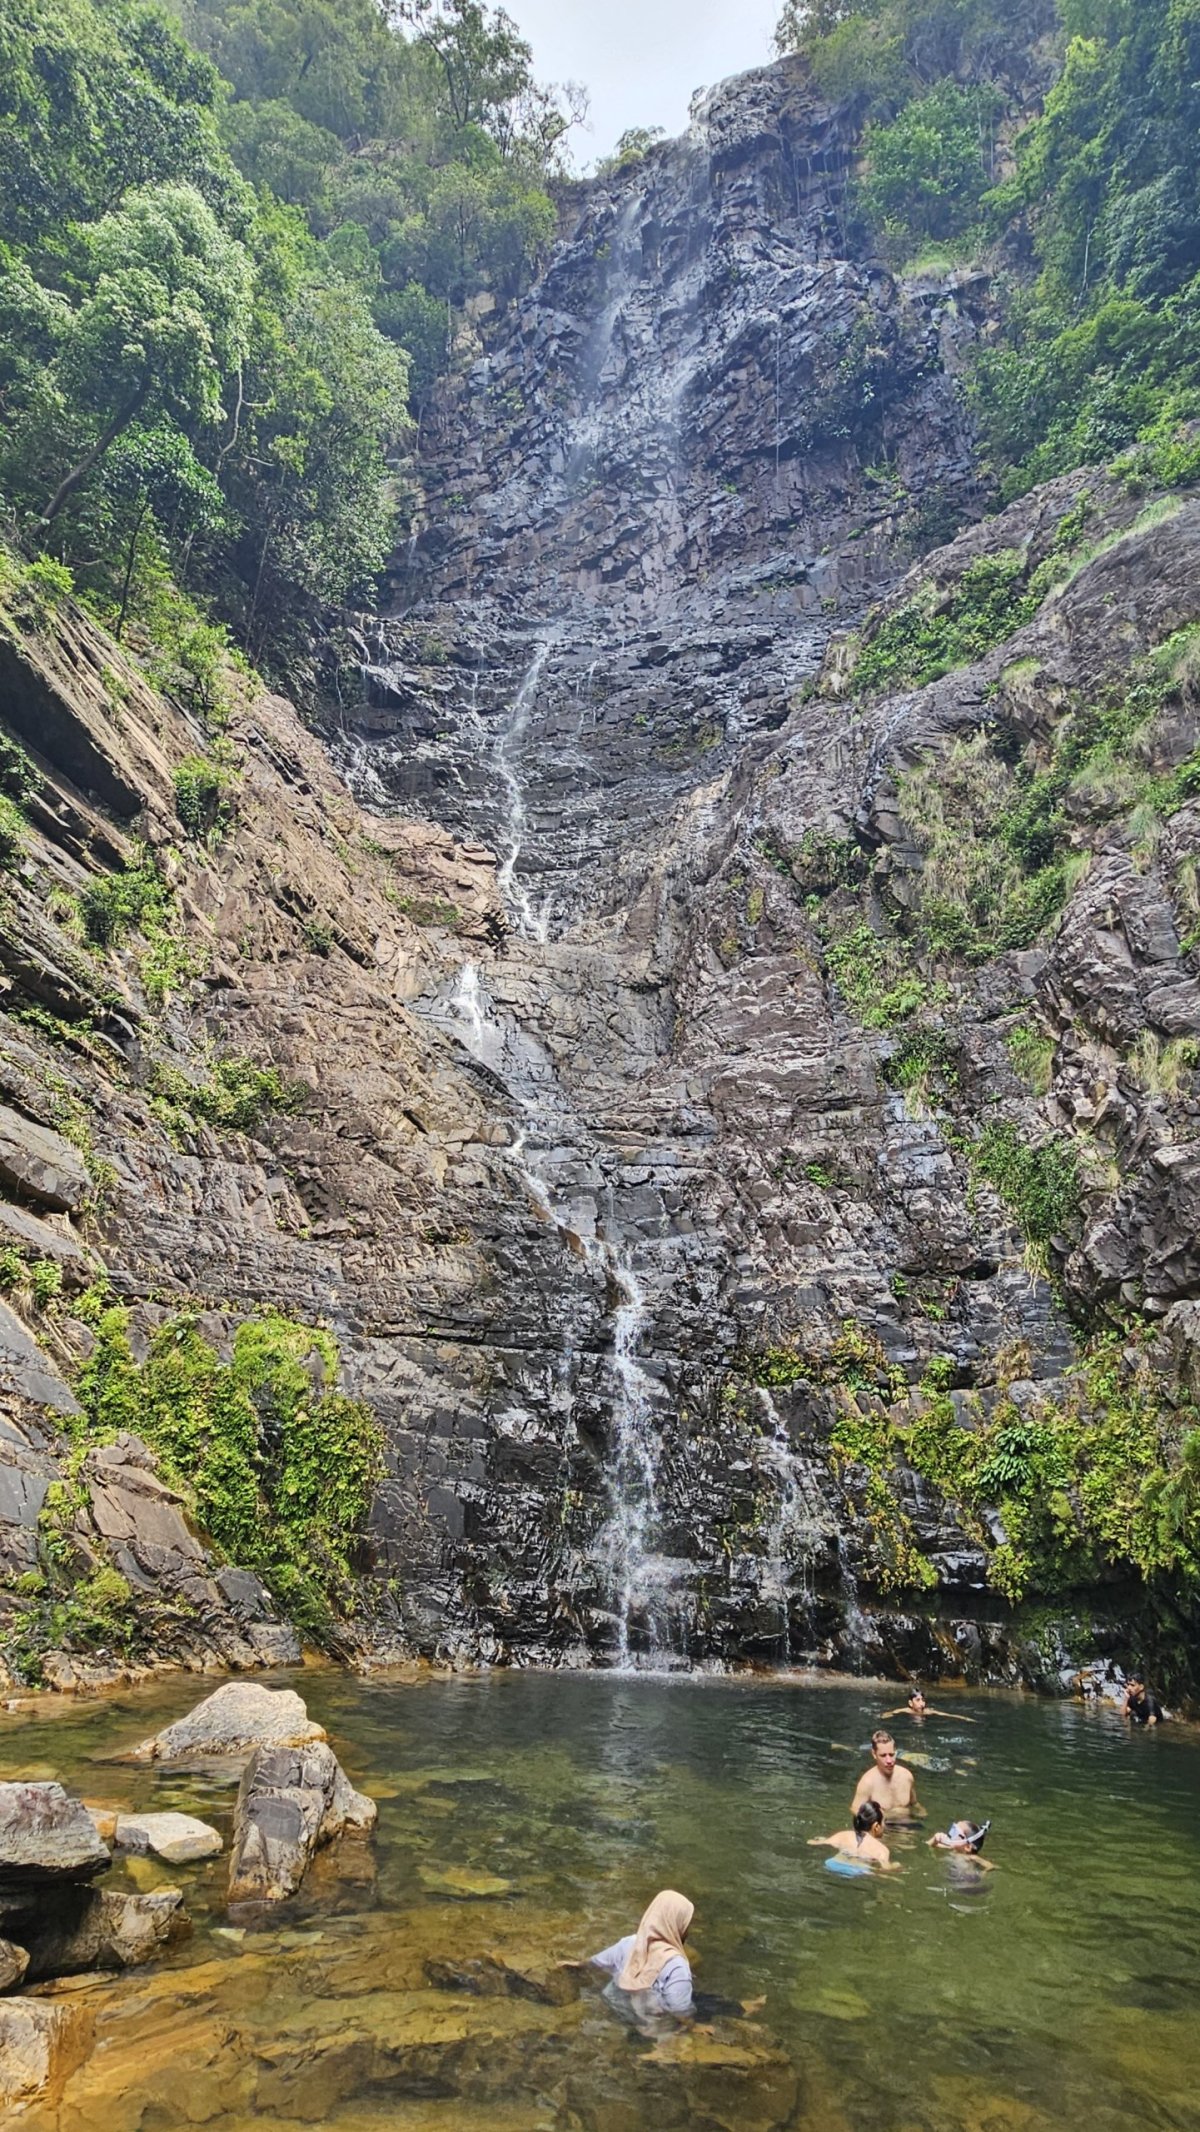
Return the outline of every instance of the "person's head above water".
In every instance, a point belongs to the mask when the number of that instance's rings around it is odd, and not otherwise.
[[[667,1962],[678,1955],[686,1959],[684,1943],[694,1915],[694,1904],[675,1890],[663,1890],[658,1893],[642,1915],[632,1949],[617,1979],[620,1988],[627,1991],[647,1990],[652,1986]]]
[[[973,1854],[979,1852],[990,1827],[990,1820],[982,1824],[977,1824],[969,1820],[959,1820],[951,1823],[948,1832],[951,1842],[966,1845]]]
[[[923,1692],[918,1688],[914,1688],[911,1692],[908,1699],[908,1708],[915,1714],[923,1714],[927,1706]]]
[[[896,1743],[892,1735],[884,1729],[879,1729],[871,1734],[871,1750],[874,1761],[882,1775],[889,1778],[895,1766],[897,1757]]]
[[[853,1818],[853,1826],[855,1834],[860,1837],[874,1833],[884,1822],[883,1810],[875,1800],[868,1800],[855,1811]]]

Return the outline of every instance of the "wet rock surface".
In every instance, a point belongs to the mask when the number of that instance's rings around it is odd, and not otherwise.
[[[92,2023],[87,2010],[77,2005],[22,1999],[0,2004],[0,2101],[9,2107],[28,2103],[36,2097],[50,2099],[86,2056],[92,2039]]]
[[[35,1911],[12,1915],[12,1928],[29,1953],[28,1982],[101,1970],[121,1970],[146,1964],[156,1959],[190,1930],[180,1888],[167,1887],[145,1893],[131,1894],[107,1890],[66,1890],[45,1898]]]

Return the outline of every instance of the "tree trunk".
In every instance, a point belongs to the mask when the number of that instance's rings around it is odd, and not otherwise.
[[[129,547],[119,612],[114,631],[115,638],[120,641],[123,633],[135,564],[138,544],[143,524],[149,508],[148,495],[143,501],[138,513]]]
[[[116,439],[133,420],[144,404],[149,394],[151,380],[146,377],[128,403],[115,415],[92,447],[62,481],[37,522],[42,529],[50,525],[88,474]]]

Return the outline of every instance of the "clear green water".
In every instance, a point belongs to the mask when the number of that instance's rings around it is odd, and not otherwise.
[[[381,1800],[378,1840],[325,1858],[300,1909],[242,1940],[228,1938],[220,1904],[225,1862],[184,1872],[139,1865],[140,1885],[179,1880],[197,1923],[193,1938],[163,1965],[75,1993],[93,2023],[91,2053],[56,2100],[23,2120],[41,2132],[169,2132],[169,2128],[327,2125],[341,2132],[770,2132],[785,2126],[831,2132],[1036,2132],[1042,2127],[1200,2129],[1200,1753],[1188,1727],[1130,1737],[1113,1715],[995,1695],[952,1698],[965,1719],[894,1728],[939,1767],[917,1770],[932,1829],[960,1813],[993,1820],[985,1894],[964,1893],[917,1836],[896,1837],[903,1874],[866,1883],[835,1878],[805,1840],[842,1824],[868,1732],[893,1694],[865,1685],[526,1675],[387,1684],[314,1671],[298,1682],[356,1781]],[[191,1806],[228,1828],[233,1793],[227,1783],[97,1760],[198,1701],[203,1683],[178,1680],[146,1692],[0,1720],[0,1774],[59,1774],[93,1799]],[[696,1902],[697,1986],[735,1998],[766,1993],[762,2014],[658,2044],[622,2026],[593,1988],[564,1999],[557,1958],[591,1951],[629,1928],[659,1885],[679,1886]],[[503,1970],[474,1975],[483,1991],[457,1989],[454,1970],[485,1956],[527,1979],[522,1997],[497,1993]]]

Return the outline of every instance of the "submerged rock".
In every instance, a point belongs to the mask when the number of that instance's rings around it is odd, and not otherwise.
[[[147,1963],[190,1931],[181,1889],[163,1888],[145,1894],[130,1894],[90,1889],[64,1891],[13,1920],[13,1926],[29,1951],[28,1980],[33,1981],[97,1970],[121,1970]]]
[[[222,1841],[218,1831],[196,1818],[180,1811],[116,1816],[113,1841],[117,1850],[141,1854],[151,1852],[167,1863],[182,1864],[215,1856],[222,1850]]]
[[[303,1699],[291,1689],[272,1690],[256,1682],[229,1682],[209,1695],[188,1714],[132,1749],[133,1758],[145,1760],[178,1760],[188,1757],[246,1756],[261,1747],[292,1747],[325,1740],[325,1729],[309,1719]]]
[[[296,1893],[316,1849],[351,1827],[365,1832],[375,1824],[375,1803],[354,1790],[328,1744],[318,1741],[301,1748],[265,1748],[257,1751],[244,1771],[237,1804],[229,1886],[229,1901],[280,1902]]]
[[[92,2018],[79,2003],[50,2002],[25,1998],[0,2004],[0,2103],[9,2106],[24,2103],[63,2082],[87,2055],[92,2035]]]
[[[42,1890],[59,1885],[90,1880],[110,1866],[110,1856],[86,1808],[55,1782],[0,1783],[0,1912]]]

